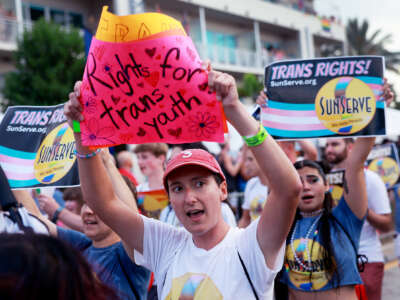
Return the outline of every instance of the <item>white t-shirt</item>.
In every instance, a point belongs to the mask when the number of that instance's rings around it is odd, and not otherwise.
[[[189,299],[195,295],[197,299],[255,299],[238,256],[239,251],[255,289],[260,299],[273,299],[273,284],[276,274],[282,267],[285,247],[283,243],[272,271],[267,267],[263,254],[257,242],[256,233],[258,221],[254,222],[245,229],[231,228],[220,243],[208,251],[195,246],[190,233],[182,228],[177,228],[161,222],[141,216],[144,222],[143,256],[135,250],[135,261],[154,272],[155,278],[158,284],[158,299],[163,300],[170,299],[174,300],[183,299],[186,294]]]
[[[176,215],[171,205],[166,206],[161,212],[159,220],[163,222],[177,227],[181,227],[182,225]],[[236,227],[237,226],[235,217],[231,209],[228,204],[227,204],[223,202],[221,204],[221,213],[224,220],[228,225],[232,227]]]
[[[264,206],[266,202],[268,191],[268,187],[262,184],[259,177],[253,177],[247,182],[246,187],[244,193],[244,201],[242,205],[242,209],[249,210],[251,219],[253,221],[261,215]]]
[[[386,214],[391,213],[390,203],[385,185],[381,178],[375,173],[366,169],[365,173],[368,202],[368,208],[378,214]],[[375,228],[366,220],[365,221],[361,233],[359,248],[359,254],[363,254],[367,256],[369,262],[384,262],[384,258],[382,250],[382,246]]]

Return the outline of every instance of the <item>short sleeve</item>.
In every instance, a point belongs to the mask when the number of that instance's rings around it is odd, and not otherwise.
[[[383,181],[379,176],[379,175],[371,171],[367,171],[365,172],[368,200],[368,207],[378,214],[386,214],[391,213],[390,203],[387,191],[385,185]]]
[[[189,235],[187,231],[182,228],[176,228],[168,224],[163,223],[157,220],[141,216],[143,220],[144,226],[143,249],[143,253],[141,254],[135,250],[135,261],[136,263],[145,267],[154,272],[157,276],[165,273],[169,266],[176,251]]]
[[[354,243],[358,248],[360,237],[361,230],[365,217],[359,220],[355,214],[352,211],[343,197],[342,197],[337,206],[333,209],[332,213],[337,220],[346,230],[349,235],[354,239]]]
[[[264,256],[257,240],[256,233],[260,218],[256,220],[253,222],[245,229],[240,233],[240,237],[238,241],[238,250],[249,273],[249,275],[258,293],[263,294],[267,291],[263,290],[272,285],[276,275],[282,268],[284,258],[285,242],[283,242],[275,261],[273,269],[267,267]]]
[[[253,184],[254,180],[252,177],[247,183],[244,192],[244,200],[242,205],[242,209],[249,210],[250,210],[250,203],[251,191]]]
[[[74,248],[78,250],[79,251],[83,251],[92,245],[92,241],[90,239],[80,232],[74,230],[62,228],[62,227],[57,226],[57,237],[66,242]]]

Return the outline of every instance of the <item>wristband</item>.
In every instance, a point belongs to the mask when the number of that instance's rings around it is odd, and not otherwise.
[[[75,154],[78,158],[85,159],[93,157],[97,155],[101,150],[100,148],[95,151],[87,154],[81,154],[75,150]]]
[[[56,223],[58,219],[59,215],[64,208],[65,207],[59,206],[55,212],[54,213],[51,220],[54,223]]]
[[[72,122],[73,127],[73,131],[76,133],[80,133],[81,132],[80,123],[78,121],[74,120]]]
[[[248,147],[253,147],[262,144],[268,135],[268,134],[264,126],[260,123],[260,128],[257,134],[253,136],[249,137],[243,136],[243,138]]]

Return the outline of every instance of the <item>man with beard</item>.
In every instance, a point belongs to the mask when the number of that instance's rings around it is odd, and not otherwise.
[[[384,271],[384,259],[382,251],[382,246],[378,236],[376,230],[383,233],[391,230],[392,225],[390,204],[387,192],[384,184],[381,178],[375,173],[365,169],[365,173],[368,201],[368,206],[367,215],[361,233],[359,249],[359,254],[367,255],[368,261],[365,265],[364,271],[360,273],[366,289],[367,296],[369,300],[381,299],[381,294]],[[325,151],[326,160],[331,164],[332,171],[337,170],[344,169],[348,155],[351,150],[353,143],[353,138],[328,139],[326,144]]]

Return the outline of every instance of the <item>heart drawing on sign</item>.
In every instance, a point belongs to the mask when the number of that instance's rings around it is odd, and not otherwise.
[[[215,101],[211,102],[210,102],[206,104],[208,107],[214,107],[216,103]]]
[[[145,78],[146,82],[149,83],[154,89],[157,85],[159,80],[160,75],[158,71],[154,71],[150,73],[150,76]]]
[[[138,87],[143,88],[144,87],[144,83],[142,82],[141,82],[137,84]]]
[[[120,97],[116,97],[112,95],[111,94],[111,98],[114,104],[117,105],[119,103],[120,99]]]
[[[145,49],[146,54],[150,57],[152,58],[154,55],[156,51],[156,48],[155,47],[151,49]]]
[[[143,137],[146,133],[146,132],[143,128],[139,127],[139,130],[136,134],[141,137]]]
[[[182,132],[182,128],[178,128],[176,129],[168,129],[167,131],[170,135],[175,137],[178,138],[181,134]]]
[[[158,54],[155,59],[157,60],[161,59],[161,55],[159,54]]]
[[[199,90],[201,91],[205,91],[206,90],[208,86],[208,82],[205,82],[205,83],[198,85]]]

